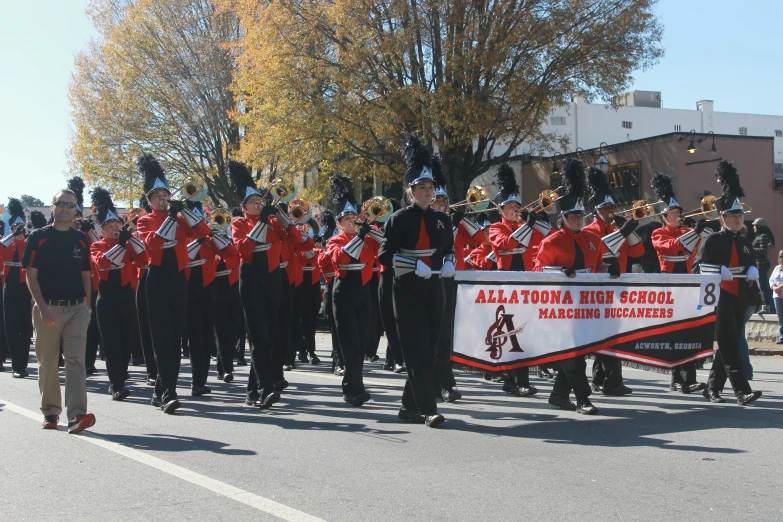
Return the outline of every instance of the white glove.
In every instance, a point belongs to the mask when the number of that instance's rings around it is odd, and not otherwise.
[[[441,269],[440,278],[451,278],[455,276],[456,270],[454,264],[450,261],[446,261],[443,265]]]
[[[749,267],[746,273],[746,280],[749,281],[757,281],[759,278],[759,274],[758,269],[754,266],[750,266],[752,267]]]
[[[721,275],[722,281],[733,281],[734,277],[730,270],[725,266],[722,265],[720,269],[720,273]]]
[[[417,260],[415,272],[416,275],[425,279],[429,279],[431,277],[432,273],[431,267],[430,267],[420,260]]]

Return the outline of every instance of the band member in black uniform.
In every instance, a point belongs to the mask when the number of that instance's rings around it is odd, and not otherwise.
[[[585,213],[583,203],[585,191],[585,166],[580,160],[568,159],[565,163],[563,171],[564,194],[554,202],[560,214],[558,222],[560,229],[543,240],[540,245],[536,260],[535,271],[561,271],[569,278],[576,277],[577,272],[596,272],[602,263],[602,245],[600,237],[588,231],[583,230]],[[548,403],[567,411],[575,411],[580,414],[595,415],[598,411],[589,399],[591,388],[585,373],[586,368],[585,355],[581,355],[560,361],[560,369],[554,382],[553,389]],[[617,267],[610,265],[608,271],[612,278],[619,277],[620,273]],[[576,406],[569,399],[572,389],[577,400]]]
[[[132,237],[127,225],[123,226],[112,201],[109,192],[97,186],[92,192],[92,200],[103,238],[90,246],[92,264],[98,272],[100,277],[98,296],[96,302],[96,313],[104,350],[107,371],[110,383],[109,390],[112,400],[121,401],[131,393],[125,386],[133,336],[133,331],[138,329],[134,301],[138,267],[146,265],[147,261],[144,245],[139,239]]]
[[[17,378],[24,378],[29,376],[27,371],[32,331],[32,298],[26,282],[26,275],[25,270],[22,266],[22,259],[26,244],[26,239],[29,234],[25,227],[25,219],[24,210],[20,200],[11,198],[7,207],[9,218],[10,233],[1,239],[3,250],[4,271],[3,288],[3,308],[7,348],[11,359],[12,369],[12,377]]]
[[[722,160],[716,169],[717,178],[723,189],[723,195],[715,201],[715,209],[720,212],[721,231],[710,235],[701,251],[698,265],[701,273],[721,274],[722,279],[716,314],[715,332],[718,346],[703,396],[713,403],[721,403],[725,401],[720,394],[728,378],[739,405],[746,406],[761,397],[762,392],[752,390],[741,366],[739,343],[739,337],[742,333],[750,283],[758,280],[759,276],[755,263],[752,245],[741,233],[744,210],[739,198],[746,194],[740,185],[737,169],[730,161]],[[745,273],[746,281],[734,277]]]
[[[651,184],[656,197],[666,206],[661,216],[665,226],[653,231],[651,235],[652,243],[658,255],[661,273],[687,274],[692,272],[692,267],[700,240],[708,235],[711,231],[704,221],[699,221],[693,229],[683,226],[684,221],[681,217],[683,209],[676,200],[671,178],[663,173],[656,173],[651,180]],[[706,384],[697,382],[696,363],[691,362],[673,369],[670,386],[670,391],[680,391],[685,394],[701,391],[706,388]]]
[[[589,225],[585,226],[583,230],[592,232],[601,237],[604,244],[603,263],[615,266],[620,273],[626,273],[627,261],[629,257],[641,257],[644,253],[644,246],[635,232],[638,224],[637,220],[615,215],[616,205],[611,195],[611,190],[604,172],[592,166],[588,172],[588,185],[592,194],[588,204],[594,208],[594,221]],[[602,392],[607,395],[621,396],[632,393],[632,389],[626,386],[623,381],[621,361],[617,358],[596,353],[592,369],[593,380],[592,385],[593,391]]]
[[[383,265],[394,268],[393,302],[397,329],[407,370],[407,377],[402,397],[402,406],[397,416],[402,420],[437,427],[446,419],[437,412],[437,406],[432,388],[437,345],[442,325],[444,309],[444,295],[440,278],[452,278],[456,273],[451,222],[445,214],[433,210],[430,206],[434,200],[435,186],[431,168],[431,156],[415,134],[407,134],[402,150],[402,155],[407,167],[404,178],[407,195],[412,204],[394,214],[386,223],[383,242],[378,257]]]
[[[319,266],[327,285],[324,294],[324,309],[331,336],[332,356],[332,371],[335,375],[342,376],[345,372],[344,362],[339,344],[339,340],[333,312],[333,298],[332,300],[335,271],[334,266],[328,251],[328,242],[333,236],[337,234],[337,224],[333,214],[330,209],[325,209],[318,217],[322,230],[321,238],[324,244],[324,250],[319,255]]]
[[[364,353],[370,333],[371,312],[369,283],[376,251],[373,244],[375,240],[367,236],[371,228],[367,222],[357,224],[358,211],[353,191],[353,184],[349,177],[336,175],[331,178],[330,189],[330,198],[334,206],[339,233],[329,239],[328,252],[335,270],[335,279],[332,296],[334,318],[345,367],[342,385],[343,399],[354,406],[360,406],[371,399],[365,388],[362,375],[364,359]]]
[[[187,284],[185,268],[189,260],[187,245],[188,241],[209,235],[210,228],[181,201],[171,199],[171,193],[162,168],[156,159],[147,153],[137,159],[137,168],[144,177],[144,186],[152,211],[137,221],[137,229],[147,251],[150,266],[146,284],[149,322],[158,375],[151,403],[169,415],[180,407],[176,389],[180,366],[181,336],[184,329],[187,304]]]

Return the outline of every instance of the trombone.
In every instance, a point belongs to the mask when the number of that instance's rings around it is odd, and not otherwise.
[[[555,213],[554,204],[559,197],[559,191],[564,187],[562,186],[552,190],[546,190],[540,193],[538,199],[521,208],[520,209],[520,213],[524,211],[531,211],[531,206],[534,213],[542,210],[549,214]]]
[[[310,219],[312,214],[310,204],[303,199],[298,197],[291,200],[288,209],[288,215],[295,225],[301,225],[306,224]]]
[[[297,191],[295,185],[291,184],[286,184],[281,178],[273,179],[265,192],[261,197],[262,201],[262,205],[265,204],[266,198],[274,189],[275,197],[272,205],[276,205],[280,202],[287,203],[291,201],[297,197]],[[261,185],[261,180],[256,185],[259,189]]]
[[[123,227],[126,227],[126,230],[135,231],[137,227],[137,223],[140,217],[146,216],[147,212],[142,208],[130,208],[126,216],[127,220]]]
[[[394,212],[393,206],[390,200],[383,196],[374,196],[363,203],[360,215],[357,219],[357,222],[372,224],[376,222],[381,223],[385,223],[391,216]],[[365,218],[369,218],[369,221],[362,221],[363,216]]]
[[[679,219],[684,220],[687,218],[694,218],[700,216],[705,216],[705,221],[712,221],[717,220],[720,216],[719,212],[715,209],[715,202],[718,198],[713,195],[709,195],[703,197],[699,208],[693,210],[681,215]],[[751,213],[753,208],[749,205],[743,202],[742,206],[745,213]]]
[[[181,186],[173,192],[171,194],[167,200],[169,201],[173,200],[174,196],[181,193],[184,197],[179,200],[184,201],[188,201],[188,200],[196,202],[201,201],[206,198],[208,192],[208,188],[206,184],[191,177],[187,177],[184,181],[183,185]]]
[[[219,207],[212,210],[207,219],[207,224],[214,230],[219,232],[227,230],[231,225],[232,217],[230,211],[221,207]]]
[[[470,186],[467,192],[466,199],[453,205],[449,205],[450,210],[464,206],[469,206],[473,212],[468,213],[475,213],[484,211],[491,205],[497,206],[490,198],[486,189],[481,186]]]

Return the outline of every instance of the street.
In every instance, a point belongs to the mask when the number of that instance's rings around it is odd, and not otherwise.
[[[12,379],[10,369],[0,375],[0,442],[6,467],[0,479],[0,520],[14,521],[59,518],[102,521],[175,520],[525,520],[751,520],[783,518],[783,497],[778,495],[783,456],[780,446],[783,423],[783,357],[751,357],[756,372],[751,386],[765,393],[753,406],[742,408],[726,393],[727,404],[713,406],[702,397],[668,392],[669,375],[624,368],[626,384],[635,390],[629,397],[592,396],[601,414],[592,418],[557,410],[546,404],[552,382],[530,376],[540,393],[532,398],[510,397],[477,374],[456,373],[463,400],[438,406],[447,420],[438,430],[402,423],[396,416],[405,377],[381,370],[383,360],[365,365],[365,383],[374,400],[357,409],[342,402],[339,377],[330,374],[329,335],[318,333],[319,366],[302,365],[285,375],[291,385],[271,411],[243,405],[248,367],[238,367],[233,384],[217,382],[213,365],[209,380],[212,396],[189,397],[189,365],[183,360],[179,392],[183,407],[172,417],[150,406],[151,388],[144,383],[143,367],[131,367],[130,397],[121,403],[110,401],[104,365],[99,361],[100,374],[88,378],[89,406],[98,423],[82,435],[67,435],[64,412],[59,431],[42,431],[34,357],[28,379]],[[699,381],[706,381],[707,371],[699,371]]]

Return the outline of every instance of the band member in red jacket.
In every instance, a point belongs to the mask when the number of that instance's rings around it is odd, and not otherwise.
[[[320,364],[320,360],[315,353],[316,341],[315,335],[317,319],[321,304],[321,271],[319,267],[319,251],[323,251],[319,247],[314,238],[322,239],[318,236],[319,229],[318,225],[314,219],[310,219],[307,224],[299,227],[303,237],[308,237],[308,245],[311,240],[313,247],[308,248],[304,244],[299,255],[303,272],[301,318],[301,345],[300,360],[304,362],[308,360],[313,365]]]
[[[604,172],[592,166],[588,172],[588,185],[592,194],[588,204],[594,208],[594,219],[592,223],[584,227],[583,231],[588,231],[602,238],[603,248],[603,262],[610,266],[614,266],[619,273],[625,273],[629,257],[639,258],[644,254],[644,246],[635,232],[638,222],[633,219],[627,219],[615,215],[616,205]],[[623,384],[622,365],[619,359],[607,355],[595,354],[592,372],[593,377],[592,390],[608,395],[620,396],[632,393],[631,389]]]
[[[493,247],[499,270],[522,271],[531,271],[535,265],[535,252],[541,242],[551,231],[551,226],[546,215],[533,212],[520,213],[521,205],[518,185],[514,170],[506,162],[499,167],[496,174],[500,188],[494,202],[500,208],[501,221],[492,224],[490,228],[490,241]],[[535,395],[537,391],[536,387],[530,384],[528,368],[508,371],[504,377],[503,391],[509,394],[522,397]]]
[[[378,257],[381,263],[394,269],[393,299],[395,316],[403,354],[407,369],[407,378],[402,397],[402,407],[397,416],[406,422],[423,423],[434,429],[446,420],[438,412],[432,386],[438,339],[441,333],[444,309],[444,297],[441,278],[452,278],[456,273],[451,222],[446,215],[431,208],[435,193],[435,183],[432,172],[432,157],[415,134],[407,134],[401,153],[407,167],[403,183],[411,205],[396,212],[386,223],[384,237]]]
[[[652,232],[651,239],[658,256],[662,273],[687,274],[692,273],[692,267],[700,241],[712,231],[706,227],[706,221],[699,221],[694,229],[683,226],[682,213],[683,209],[676,200],[671,178],[661,173],[656,173],[650,183],[656,196],[665,206],[662,217],[665,226]],[[707,388],[704,383],[697,383],[696,363],[688,363],[680,367],[673,369],[670,387],[671,391],[681,391],[686,394],[701,391]]]
[[[24,378],[29,375],[27,371],[32,332],[32,298],[26,282],[26,272],[22,265],[23,254],[26,246],[26,239],[29,234],[25,227],[25,219],[24,210],[20,200],[11,197],[8,204],[7,209],[9,216],[9,232],[1,241],[4,266],[3,271],[3,308],[6,339],[12,366],[12,377],[17,378]]]
[[[216,366],[218,379],[228,383],[233,382],[234,360],[237,343],[240,337],[243,313],[239,291],[239,272],[240,262],[238,249],[232,244],[219,251],[215,275],[215,284],[217,288],[217,304],[215,322],[215,329],[217,345],[217,361]],[[223,240],[231,242],[231,238],[223,231],[214,230],[213,235]]]
[[[497,264],[494,250],[490,241],[490,228],[492,224],[484,213],[477,215],[476,221],[479,226],[480,230],[479,234],[482,239],[482,243],[471,251],[466,258],[466,264],[474,270],[488,271],[497,269]]]
[[[198,216],[186,208],[182,201],[170,200],[171,194],[163,169],[155,158],[149,154],[145,154],[137,159],[137,166],[144,179],[144,188],[153,212],[139,218],[137,228],[150,260],[150,266],[146,284],[150,329],[158,372],[152,404],[170,414],[180,407],[176,389],[180,366],[180,354],[181,336],[184,329],[187,304],[187,282],[184,269],[189,261],[187,245],[188,241],[209,235],[210,229]]]
[[[318,259],[319,267],[324,276],[326,283],[326,289],[324,293],[324,309],[331,335],[332,357],[332,371],[335,375],[342,376],[345,372],[344,362],[342,358],[342,351],[340,348],[336,325],[334,320],[333,307],[333,289],[335,273],[335,269],[328,251],[328,242],[333,236],[337,234],[337,223],[331,210],[325,209],[318,217],[321,228],[321,238],[324,249],[319,252]]]
[[[344,401],[359,407],[371,398],[365,389],[362,376],[365,349],[369,335],[371,315],[369,282],[371,278],[375,252],[372,244],[375,240],[367,236],[371,228],[366,222],[357,225],[358,211],[353,193],[353,184],[349,177],[337,175],[331,178],[330,189],[330,198],[334,206],[339,233],[331,238],[327,246],[335,271],[335,280],[333,288],[333,313],[345,367],[342,385]]]
[[[147,379],[147,385],[154,386],[157,379],[158,372],[152,342],[148,309],[146,289],[146,282],[149,269],[149,259],[147,259],[147,263],[142,266],[138,266],[138,281],[135,299],[139,327],[140,339],[146,367]],[[152,211],[147,199],[146,195],[142,194],[139,200],[139,208],[148,213]],[[138,238],[138,230],[133,235]]]
[[[559,230],[542,241],[537,254],[535,271],[559,271],[572,279],[578,273],[596,272],[602,263],[602,245],[600,237],[584,229],[584,222],[585,166],[580,160],[568,159],[565,163],[563,171],[563,182],[565,193],[554,202],[560,214],[558,222]],[[549,398],[549,404],[565,410],[590,415],[598,414],[598,410],[592,404],[589,398],[591,389],[585,374],[586,366],[585,357],[582,355],[559,362],[560,369],[555,380],[552,393]],[[612,278],[620,276],[618,268],[610,265],[608,270]],[[577,400],[576,406],[569,398],[572,389]]]
[[[92,263],[99,275],[99,287],[95,311],[103,345],[107,371],[110,384],[109,389],[112,400],[121,401],[131,393],[125,386],[132,341],[138,328],[134,303],[138,267],[148,264],[143,242],[133,237],[127,225],[123,226],[108,191],[97,186],[92,192],[92,200],[103,239],[91,244],[90,249]]]

